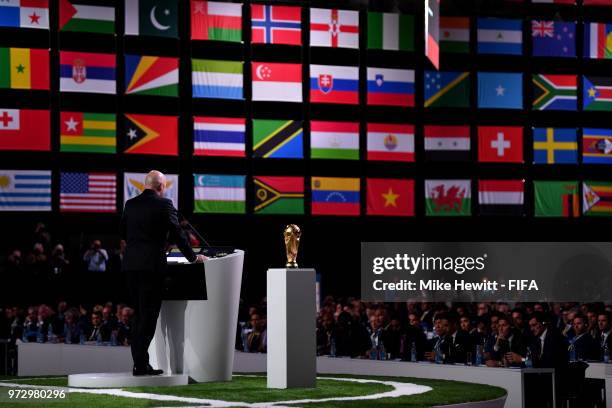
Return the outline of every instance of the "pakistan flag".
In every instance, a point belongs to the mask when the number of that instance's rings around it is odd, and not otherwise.
[[[125,35],[139,35],[165,37],[178,38],[178,2],[167,0],[126,0],[125,5]]]

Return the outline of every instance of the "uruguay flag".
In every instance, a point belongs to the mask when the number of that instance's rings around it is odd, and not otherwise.
[[[310,65],[310,101],[318,103],[358,104],[358,85],[359,68],[354,66]]]
[[[367,67],[367,105],[399,106],[408,107],[414,106],[414,70],[387,69]]]

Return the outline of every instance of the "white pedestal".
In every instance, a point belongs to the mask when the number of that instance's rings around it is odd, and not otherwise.
[[[73,374],[68,376],[68,384],[70,387],[85,388],[114,388],[135,387],[150,386],[159,387],[180,386],[188,384],[188,375],[134,376],[129,372],[124,373],[101,373]]]
[[[238,249],[233,254],[220,258],[208,259],[204,264],[207,294],[207,300],[171,301],[163,301],[154,338],[149,348],[150,364],[155,368],[163,369],[166,374],[186,374],[197,382],[222,381],[231,381],[242,274],[244,252]]]
[[[315,269],[299,269],[268,269],[267,275],[267,388],[274,388],[315,387],[316,375],[316,342]]]

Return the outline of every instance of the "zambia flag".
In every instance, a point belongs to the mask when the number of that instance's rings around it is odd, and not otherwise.
[[[612,182],[586,181],[583,184],[583,213],[587,216],[612,216]]]
[[[533,86],[533,110],[566,110],[575,111],[577,108],[577,77],[574,75],[555,75],[533,74],[532,78]]]
[[[304,177],[299,177],[254,176],[254,187],[255,201],[254,212],[258,214],[304,214]]]
[[[425,107],[469,107],[469,97],[470,81],[469,72],[448,72],[426,71],[424,81],[424,91]]]
[[[174,0],[125,0],[125,35],[138,35],[178,38],[178,2]]]
[[[579,217],[578,187],[578,183],[574,181],[534,181],[535,213],[535,217]]]
[[[65,152],[98,153],[116,153],[116,114],[96,113],[70,112],[60,112],[60,151]]]
[[[11,48],[0,48],[0,88],[19,89],[32,89],[49,90],[49,51],[45,49]]]
[[[303,159],[303,130],[302,121],[283,120],[253,119],[253,157],[260,158],[284,158]]]

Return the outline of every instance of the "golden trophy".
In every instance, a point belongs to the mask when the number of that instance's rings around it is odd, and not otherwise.
[[[285,227],[283,235],[284,235],[284,241],[286,249],[287,262],[286,267],[289,268],[297,268],[298,266],[296,261],[301,234],[300,228],[294,224],[290,224]]]

